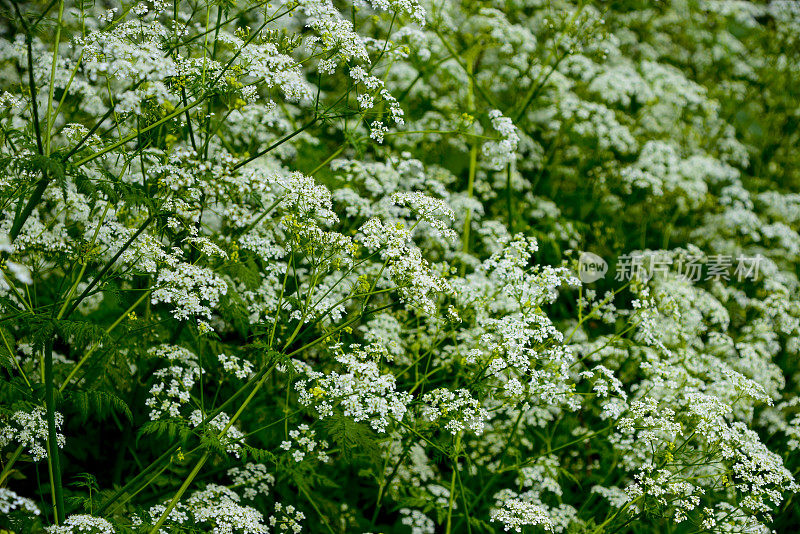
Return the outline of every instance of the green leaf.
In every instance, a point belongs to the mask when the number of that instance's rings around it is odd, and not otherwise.
[[[352,461],[355,456],[360,455],[366,456],[370,462],[377,462],[380,458],[380,449],[374,433],[370,428],[363,424],[354,421],[350,418],[340,415],[335,415],[323,421],[323,425],[332,441],[340,448],[343,459],[348,462]]]

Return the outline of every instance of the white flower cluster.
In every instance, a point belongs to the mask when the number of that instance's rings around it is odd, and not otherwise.
[[[302,218],[318,218],[332,223],[339,220],[332,210],[331,195],[326,187],[317,183],[313,178],[298,172],[294,172],[286,176],[276,176],[275,184],[282,189],[281,204],[285,210],[292,212]]]
[[[295,462],[300,462],[304,460],[307,454],[311,454],[316,451],[316,458],[321,462],[329,462],[329,457],[325,450],[329,444],[324,440],[316,441],[316,432],[309,428],[308,424],[301,424],[296,429],[290,430],[288,434],[289,440],[282,441],[280,447],[286,451],[291,451],[291,456]]]
[[[465,281],[469,284],[459,290],[464,296],[479,294],[489,295],[500,289],[507,299],[496,296],[492,304],[495,310],[505,309],[511,311],[535,308],[554,301],[558,296],[561,287],[576,287],[581,285],[573,270],[565,268],[556,268],[548,266],[532,266],[531,259],[538,249],[538,242],[534,239],[519,234],[515,236],[502,236],[497,243],[499,250],[486,259]]]
[[[425,25],[426,10],[420,3],[413,0],[367,0],[373,9],[390,12],[407,14],[413,21],[420,25]]]
[[[241,51],[237,65],[244,68],[249,77],[254,78],[268,88],[278,87],[289,102],[307,101],[312,99],[312,89],[305,79],[299,65],[295,59],[278,51],[278,47],[273,43],[259,43],[251,42],[245,46],[244,42],[235,36],[222,34],[223,40],[233,48]],[[254,101],[257,96],[257,84],[241,88],[243,97],[246,102]],[[248,88],[252,91],[248,98]]]
[[[356,84],[363,84],[367,90],[380,97],[381,101],[387,104],[389,108],[389,114],[396,125],[404,125],[404,112],[397,101],[385,87],[384,81],[377,77],[369,74],[360,66],[356,66],[349,70],[349,75]],[[375,103],[373,94],[367,93],[362,93],[357,98],[360,109],[365,110],[372,109]]]
[[[479,435],[483,432],[486,421],[490,418],[487,410],[483,408],[478,400],[473,398],[467,390],[461,389],[454,391],[443,388],[438,388],[422,396],[423,407],[422,412],[423,417],[429,421],[439,423],[452,434],[455,435],[467,429],[475,434]]]
[[[631,65],[621,64],[609,68],[605,70],[592,80],[587,88],[609,104],[618,104],[626,108],[634,104],[642,105],[651,101],[654,96],[649,86]]]
[[[45,530],[50,534],[77,534],[81,533],[94,534],[115,534],[116,530],[110,522],[103,518],[85,514],[78,514],[67,517],[63,525],[57,526],[50,526]]]
[[[334,413],[334,409],[341,410],[344,416],[353,418],[354,421],[368,421],[375,430],[384,433],[391,417],[401,421],[407,411],[411,399],[408,393],[396,391],[396,377],[390,373],[382,373],[377,362],[366,359],[369,355],[358,347],[351,347],[349,352],[338,351],[336,359],[345,369],[342,373],[332,371],[327,374],[310,370],[306,373],[307,377],[296,382],[295,387],[299,394],[299,401],[304,405],[314,407],[320,417],[328,417]]]
[[[484,157],[488,159],[488,164],[489,168],[496,170],[504,169],[506,165],[515,161],[517,148],[519,143],[519,136],[512,120],[504,116],[501,111],[495,109],[488,112],[492,127],[500,136],[500,140],[496,141],[487,141],[482,146],[482,152]]]
[[[275,483],[275,477],[269,473],[267,468],[264,464],[248,463],[241,467],[233,467],[226,472],[231,479],[235,488],[242,488],[243,497],[247,499],[254,499],[259,495],[269,496],[270,489]]]
[[[156,283],[158,288],[152,292],[151,300],[153,304],[165,303],[173,306],[172,315],[179,320],[185,320],[191,317],[197,317],[210,319],[212,311],[219,302],[220,297],[225,295],[229,289],[227,283],[208,268],[186,263],[180,263],[173,267],[164,269],[159,273]]]
[[[506,315],[499,319],[489,318],[480,318],[479,323],[483,331],[479,339],[479,347],[469,352],[468,359],[469,363],[487,363],[487,374],[494,376],[500,375],[503,371],[524,374],[528,372],[537,359],[542,358],[541,349],[547,342],[560,342],[564,336],[556,329],[545,315],[532,313]]]
[[[414,191],[410,192],[399,192],[393,193],[390,197],[391,201],[400,206],[407,206],[415,217],[420,221],[424,221],[436,235],[443,237],[445,239],[452,240],[456,238],[455,232],[449,228],[443,219],[452,221],[456,218],[453,210],[446,201],[429,196],[419,191]]]
[[[302,532],[302,526],[301,522],[305,519],[305,514],[292,505],[284,505],[276,501],[275,506],[275,514],[270,516],[269,521],[270,526],[277,529],[281,532],[289,532],[296,534]]]
[[[306,24],[318,34],[318,39],[313,44],[326,51],[335,53],[338,59],[345,62],[353,59],[365,62],[369,61],[368,53],[360,36],[354,32],[352,22],[342,16],[330,0],[300,0],[297,4],[306,17]],[[331,73],[335,64],[325,63],[319,67],[323,72]]]
[[[410,230],[402,223],[387,225],[376,218],[372,218],[360,228],[363,243],[371,251],[378,251],[388,264],[388,273],[403,301],[421,309],[425,315],[435,315],[436,305],[433,299],[440,294],[451,291],[449,283],[431,270],[429,262],[422,257],[421,249],[413,244]]]
[[[0,24],[0,255],[0,364],[5,374],[0,424],[4,473],[32,477],[46,455],[46,409],[31,404],[46,376],[38,354],[41,320],[56,323],[53,377],[67,404],[96,391],[99,404],[122,401],[145,430],[181,427],[186,449],[141,480],[144,486],[105,503],[106,518],[73,514],[49,532],[112,532],[166,520],[161,530],[231,533],[363,531],[370,516],[374,531],[654,532],[669,531],[769,532],[793,529],[800,429],[796,360],[800,354],[800,203],[796,132],[800,12],[797,1],[714,0],[598,5],[573,0],[478,3],[401,0],[286,0],[275,5],[231,0],[206,3],[148,0],[111,8],[89,1],[42,14],[34,1]],[[618,270],[624,258],[669,259],[652,276],[579,282],[567,251],[592,249]],[[760,277],[689,279],[680,258],[760,257]],[[40,504],[0,487],[0,514],[47,529],[57,496],[55,475]],[[134,455],[99,450],[95,466],[117,464],[119,477],[137,476],[140,450],[154,440],[130,440]],[[333,443],[341,422],[364,448],[351,466]],[[253,349],[280,361],[255,390]],[[94,487],[64,485],[66,504],[96,503]],[[95,434],[55,414],[74,448]],[[218,452],[203,472],[183,470],[202,450]],[[92,468],[82,454],[69,454],[67,474]],[[120,514],[151,505],[156,494],[165,500],[128,524]],[[366,456],[379,458],[372,487],[366,477]],[[92,425],[115,424],[101,412],[88,414]],[[304,522],[307,503],[324,521]],[[97,477],[103,497],[111,496],[108,477]],[[342,490],[317,497],[329,481]],[[426,7],[436,22],[424,27]]]
[[[229,488],[215,484],[209,484],[202,490],[196,491],[169,512],[167,524],[192,528],[201,527],[207,532],[218,534],[267,534],[271,532],[261,512],[250,506],[240,504],[241,498],[236,492]],[[166,509],[165,505],[155,505],[148,510],[148,515],[154,523]]]
[[[636,163],[623,169],[621,175],[627,191],[631,192],[634,188],[646,191],[653,196],[661,196],[667,194],[677,196],[680,209],[696,208],[708,192],[709,184],[714,184],[738,181],[738,170],[713,158],[700,154],[696,154],[682,160],[676,147],[668,142],[658,141],[649,141],[642,148]]]
[[[505,490],[496,496],[496,507],[490,511],[491,521],[502,523],[504,531],[513,530],[519,534],[526,525],[539,526],[547,531],[553,531],[553,526],[549,516],[546,510],[542,505],[532,503],[516,497],[514,493],[509,490]]]
[[[36,462],[47,458],[47,450],[46,446],[48,438],[47,422],[44,409],[37,406],[30,411],[18,410],[11,414],[0,428],[0,448],[15,443],[24,447]],[[54,415],[56,430],[60,430],[64,420],[61,413],[55,411]],[[63,448],[65,444],[64,434],[56,433],[58,448]]]
[[[219,354],[217,357],[222,366],[225,371],[234,374],[237,378],[244,379],[250,377],[253,373],[253,364],[242,358],[235,356],[229,356],[225,354]]]
[[[174,418],[181,417],[181,408],[185,406],[190,402],[192,389],[202,373],[196,355],[187,349],[178,346],[168,345],[162,345],[149,349],[149,355],[160,359],[164,359],[168,362],[167,366],[157,370],[153,374],[155,380],[150,390],[150,397],[145,401],[145,405],[151,408],[149,416],[152,421],[168,418]]]
[[[402,517],[403,518],[399,521],[410,528],[411,534],[434,534],[436,530],[434,522],[422,512],[416,509],[403,508],[399,510]]]
[[[559,103],[559,110],[562,118],[576,134],[595,142],[600,150],[615,150],[622,154],[631,154],[637,147],[637,142],[627,127],[618,121],[613,111],[601,104],[585,101],[568,92]]]
[[[7,488],[0,488],[0,513],[7,515],[15,511],[20,511],[27,514],[36,515],[40,515],[40,511],[33,500],[20,496],[15,492]]]

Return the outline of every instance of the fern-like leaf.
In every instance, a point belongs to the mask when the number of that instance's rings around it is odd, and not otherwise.
[[[124,415],[131,422],[134,420],[130,409],[123,399],[113,394],[106,391],[96,390],[88,390],[86,391],[79,390],[70,392],[67,396],[67,400],[74,405],[81,416],[84,422],[92,415],[100,419],[104,418],[113,411]]]
[[[365,455],[371,463],[377,462],[380,454],[377,440],[373,431],[365,425],[354,421],[350,418],[340,415],[335,415],[325,420],[324,425],[331,440],[339,446],[343,459],[349,463],[357,455]]]

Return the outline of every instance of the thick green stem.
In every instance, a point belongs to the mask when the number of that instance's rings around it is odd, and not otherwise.
[[[473,142],[469,155],[469,169],[467,191],[468,198],[472,199],[477,165],[477,144]],[[465,220],[462,238],[462,252],[466,254],[469,250],[471,223],[471,208],[468,207],[465,214]]]
[[[207,99],[209,95],[204,95],[192,103],[176,110],[150,125],[129,135],[106,147],[74,163],[74,166],[79,167],[103,155],[116,149],[137,138],[142,134],[159,127],[163,124],[188,111],[199,105]]]
[[[9,239],[12,243],[19,234],[24,224],[30,216],[36,206],[41,200],[44,192],[51,179],[45,174],[38,182],[31,196],[20,213],[14,220],[12,224],[12,227],[9,232]]]
[[[55,411],[54,407],[55,401],[53,377],[53,344],[52,339],[46,344],[44,362],[46,411],[46,415],[48,432],[48,461],[52,469],[53,475],[52,486],[51,490],[54,496],[56,510],[55,511],[57,525],[63,523],[64,519],[64,504],[62,487],[60,458],[55,421]]]
[[[150,532],[150,534],[154,534],[158,533],[169,515],[187,489],[204,465],[210,456],[210,452],[206,451],[197,463],[193,469],[184,481],[160,517],[156,524]]]

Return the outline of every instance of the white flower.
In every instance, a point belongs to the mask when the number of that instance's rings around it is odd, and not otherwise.
[[[486,422],[489,418],[489,413],[481,407],[479,402],[471,396],[467,390],[463,389],[452,391],[442,388],[438,388],[422,396],[422,401],[425,405],[422,410],[423,417],[432,422],[445,421],[443,427],[449,430],[451,434],[455,435],[467,429],[478,435],[482,433]]]
[[[19,410],[11,414],[7,422],[0,421],[0,448],[14,442],[26,448],[28,452],[37,462],[47,457],[46,443],[48,439],[48,431],[45,410],[41,407],[37,406],[30,412]],[[63,417],[61,413],[55,411],[54,415],[56,431],[60,430],[63,423]],[[56,433],[58,448],[63,448],[65,444],[65,435]]]
[[[34,515],[40,515],[40,511],[34,501],[28,498],[20,496],[13,491],[7,488],[0,488],[0,513],[5,514],[9,514],[13,511],[17,510]]]
[[[492,110],[488,113],[491,120],[492,127],[500,136],[500,140],[496,141],[489,141],[483,144],[482,149],[483,155],[489,159],[489,168],[496,170],[500,170],[516,159],[516,152],[519,141],[517,130],[512,121],[508,118],[503,116],[499,110]]]
[[[502,523],[504,531],[514,530],[516,532],[522,532],[522,527],[530,525],[536,525],[541,527],[548,531],[553,531],[553,527],[552,522],[544,506],[525,501],[519,498],[515,498],[513,492],[508,492],[508,495],[502,493],[498,498],[496,506],[490,513],[491,521]]]
[[[104,534],[114,534],[116,531],[110,523],[106,519],[85,514],[78,514],[67,517],[63,525],[59,526],[52,526],[47,528],[48,534],[76,534],[81,533]]]
[[[184,320],[194,316],[198,316],[210,319],[212,312],[218,304],[221,296],[225,295],[229,289],[226,282],[215,274],[210,269],[186,263],[180,263],[173,268],[165,268],[160,272],[156,281],[157,289],[152,292],[151,300],[153,304],[164,303],[169,304],[173,307],[172,314],[177,320]]]

